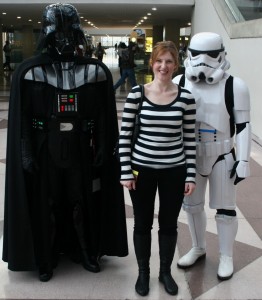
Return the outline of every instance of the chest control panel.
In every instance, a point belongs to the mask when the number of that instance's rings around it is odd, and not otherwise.
[[[78,93],[76,92],[71,92],[67,93],[57,93],[57,114],[60,115],[76,115],[78,112]]]

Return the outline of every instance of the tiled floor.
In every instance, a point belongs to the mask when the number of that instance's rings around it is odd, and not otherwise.
[[[191,241],[187,225],[185,214],[182,210],[179,219],[179,236],[177,249],[172,268],[172,273],[179,286],[179,292],[177,296],[168,296],[158,281],[158,267],[159,263],[157,239],[157,221],[153,229],[153,237],[151,267],[150,294],[144,299],[169,299],[173,298],[186,300],[193,299],[262,299],[262,240],[262,195],[262,147],[252,141],[251,177],[239,184],[237,193],[238,203],[239,228],[234,249],[234,256],[235,274],[231,280],[220,282],[216,276],[218,260],[218,245],[214,215],[214,211],[206,207],[208,217],[207,236],[207,258],[190,270],[184,271],[177,268],[176,263],[179,257],[185,253],[191,246]],[[132,240],[133,220],[131,203],[128,193],[125,193],[127,223],[130,254],[126,258],[110,257],[103,257],[101,263],[102,271],[96,274],[85,271],[81,266],[65,261],[59,264],[51,281],[44,283],[38,281],[37,274],[29,272],[13,272],[8,270],[4,262],[0,260],[0,299],[132,299],[142,298],[135,293],[134,286],[137,275],[137,268],[133,248]],[[10,74],[5,74],[5,77],[0,79],[0,221],[0,253],[2,248],[2,238],[4,198],[5,158],[9,90],[10,86]],[[130,88],[128,83],[117,90],[116,96],[118,115],[120,120],[125,98]],[[117,58],[113,52],[107,49],[108,53],[104,60],[112,72],[115,82],[118,78],[119,72],[117,65]],[[147,75],[141,72],[137,74],[137,83],[144,83],[151,80],[151,75]]]

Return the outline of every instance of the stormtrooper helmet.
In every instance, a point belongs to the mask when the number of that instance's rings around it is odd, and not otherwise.
[[[194,35],[191,40],[188,50],[188,56],[184,63],[185,67],[185,74],[188,80],[195,82],[204,81],[208,84],[214,84],[218,82],[222,79],[225,72],[230,66],[229,62],[225,58],[226,54],[225,50],[221,36],[215,33],[209,32],[203,32]]]
[[[78,13],[75,7],[70,4],[64,4],[58,3],[54,4],[48,5],[45,9],[43,13],[43,20],[42,33],[44,37],[44,43],[45,47],[56,49],[57,53],[62,56],[67,56],[74,55],[76,50],[77,46],[85,44],[85,39],[83,31],[81,27],[80,20]]]

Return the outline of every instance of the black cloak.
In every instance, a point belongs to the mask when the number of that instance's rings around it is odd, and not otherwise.
[[[51,57],[47,54],[41,54],[26,60],[20,64],[13,74],[10,95],[7,140],[6,165],[5,200],[4,215],[3,246],[3,253],[2,260],[8,263],[8,269],[15,271],[24,271],[35,270],[37,267],[35,257],[32,232],[34,224],[30,218],[31,203],[28,199],[28,186],[21,160],[21,111],[23,102],[21,89],[22,91],[23,80],[28,70],[38,66],[47,66],[53,63]],[[97,171],[100,179],[101,188],[96,198],[94,217],[91,222],[95,222],[94,226],[98,234],[92,237],[95,241],[99,256],[105,255],[122,257],[128,255],[128,250],[126,226],[125,210],[123,190],[119,182],[119,168],[117,160],[113,155],[113,150],[118,138],[118,126],[115,96],[113,88],[113,82],[111,73],[103,63],[95,59],[82,57],[78,57],[75,64],[98,65],[103,68],[107,78],[106,89],[106,96],[103,100],[103,113],[105,125],[103,131],[104,140],[102,150],[103,154],[103,158]]]

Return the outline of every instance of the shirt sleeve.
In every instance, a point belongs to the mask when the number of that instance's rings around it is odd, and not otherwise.
[[[128,95],[124,107],[122,118],[121,128],[119,138],[119,153],[121,169],[121,180],[130,180],[134,179],[131,166],[131,153],[132,155],[131,143],[134,127],[135,122],[135,118],[138,108],[141,95],[141,89],[137,86],[133,88]]]
[[[188,91],[184,89],[183,88],[182,93],[187,98],[186,105],[183,120],[183,135],[184,149],[186,158],[187,174],[186,182],[194,182],[195,184],[196,168],[196,144],[195,133],[196,111],[196,105],[195,100],[192,94]]]

